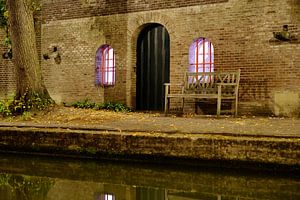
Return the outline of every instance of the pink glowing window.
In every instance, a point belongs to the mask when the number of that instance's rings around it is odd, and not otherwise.
[[[112,48],[108,45],[103,45],[97,50],[96,57],[96,85],[101,86],[107,86],[114,85],[115,83],[115,54],[113,48]]]
[[[100,200],[115,200],[115,195],[114,194],[110,194],[104,193],[106,194],[101,194],[95,199]]]
[[[208,39],[204,38],[197,38],[191,45],[189,51],[189,72],[213,72],[214,70],[214,49],[212,44]]]

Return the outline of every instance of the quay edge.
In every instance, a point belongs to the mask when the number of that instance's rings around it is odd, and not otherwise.
[[[212,165],[242,168],[257,168],[300,171],[300,137],[279,137],[248,135],[212,134],[167,133],[155,132],[142,132],[95,130],[77,130],[57,128],[40,128],[28,127],[24,128],[12,127],[0,127],[0,151],[4,153],[23,153],[53,156],[59,156],[78,157],[140,161],[145,162],[171,162],[177,164],[182,161],[187,164],[194,165]]]

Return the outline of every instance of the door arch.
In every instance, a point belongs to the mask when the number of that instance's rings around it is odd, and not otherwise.
[[[137,67],[136,73],[137,77],[136,88],[136,110],[150,110],[162,111],[164,103],[164,83],[169,82],[170,72],[170,42],[169,35],[165,27],[159,24],[148,24],[141,32],[138,38],[137,45]]]

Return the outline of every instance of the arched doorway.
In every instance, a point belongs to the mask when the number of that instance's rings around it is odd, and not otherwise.
[[[156,110],[158,111],[163,110],[164,98],[164,83],[169,82],[170,70],[169,64],[170,56],[170,46],[169,35],[166,29],[162,25],[158,24],[150,24],[143,29],[140,34],[138,38],[137,45],[137,69],[136,73],[137,77],[136,88],[136,110]]]

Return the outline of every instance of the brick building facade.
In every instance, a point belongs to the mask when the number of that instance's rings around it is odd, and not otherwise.
[[[202,37],[209,39],[214,46],[214,70],[232,70],[241,69],[241,75],[239,101],[239,109],[241,113],[268,114],[299,116],[300,100],[300,0],[194,0],[162,0],[158,1],[150,0],[41,0],[42,10],[41,43],[41,54],[51,52],[55,46],[62,59],[59,64],[53,59],[41,60],[45,82],[52,97],[57,103],[64,102],[70,102],[87,99],[95,102],[114,101],[120,101],[133,108],[137,106],[136,97],[137,75],[136,71],[138,38],[143,30],[152,24],[162,25],[167,31],[169,35],[170,50],[169,65],[171,83],[181,82],[189,66],[189,48],[195,39]],[[95,58],[97,50],[104,44],[109,44],[115,51],[115,85],[102,87],[95,85]],[[8,61],[1,60],[0,74],[1,96],[8,95],[13,89],[13,68],[9,67]],[[283,25],[288,25],[289,30],[293,37],[292,41],[281,41],[274,39],[273,32],[278,32],[282,30]],[[175,101],[172,108],[176,108]]]

